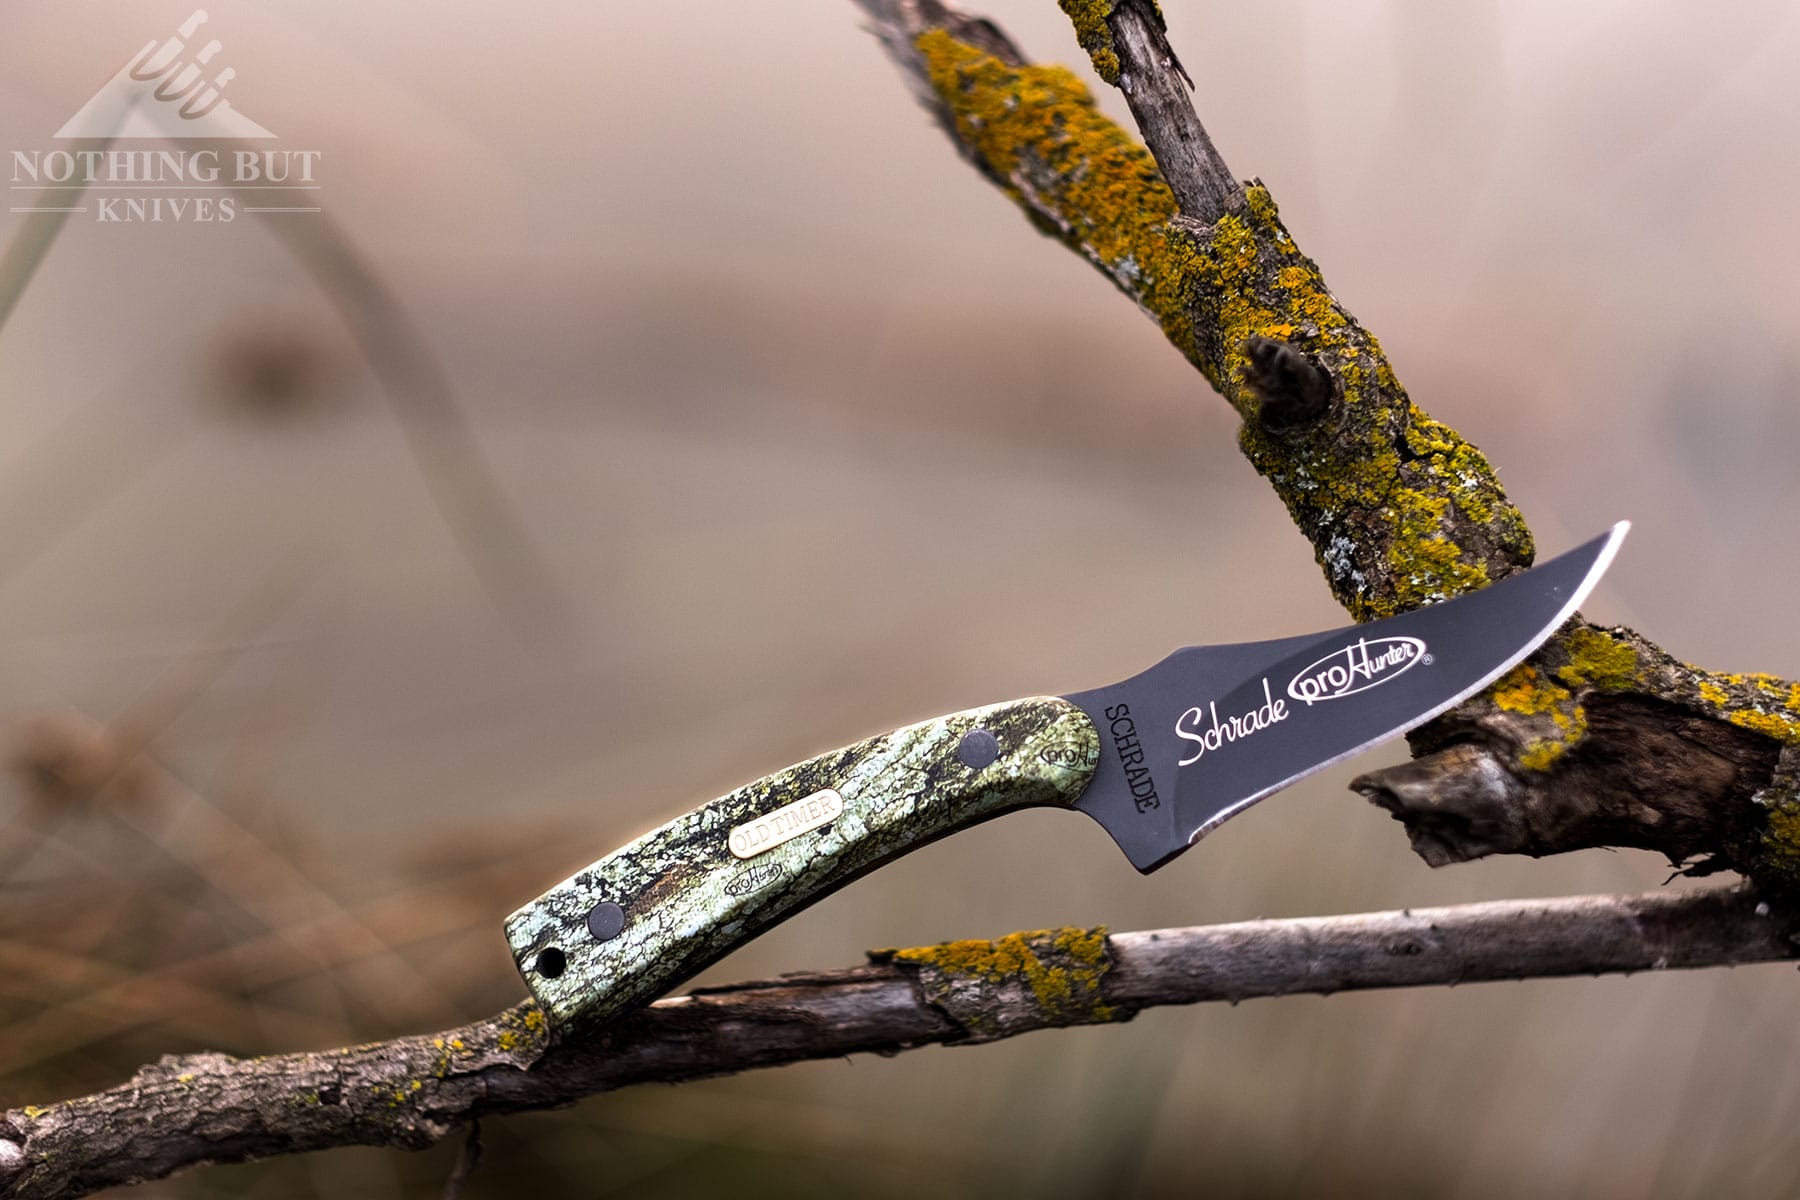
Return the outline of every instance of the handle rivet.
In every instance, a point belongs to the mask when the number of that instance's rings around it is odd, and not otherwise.
[[[961,763],[973,770],[981,770],[995,761],[999,755],[999,742],[992,732],[984,728],[977,728],[964,735],[956,751],[956,756]]]
[[[586,923],[591,934],[597,941],[607,941],[618,935],[623,929],[625,922],[624,910],[616,903],[606,901],[595,905],[589,912]]]

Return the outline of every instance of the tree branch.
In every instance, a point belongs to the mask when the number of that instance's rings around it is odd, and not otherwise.
[[[1103,80],[1121,90],[1145,141],[1184,216],[1208,224],[1245,206],[1245,191],[1215,148],[1188,96],[1194,84],[1168,41],[1164,17],[1154,0],[1059,0],[1074,22],[1078,40]]]
[[[620,1021],[597,1039],[553,1044],[541,1014],[530,1004],[442,1033],[319,1052],[238,1059],[214,1053],[165,1058],[107,1092],[0,1115],[0,1197],[67,1197],[167,1176],[189,1167],[352,1145],[422,1149],[482,1117],[567,1105],[586,1096],[651,1081],[671,1082],[864,1052],[888,1055],[928,1045],[984,1042],[1048,1027],[1124,1020],[1149,1007],[1296,994],[1793,960],[1800,920],[1771,910],[1743,887],[1629,897],[1583,897],[1107,934],[1100,930],[1055,930],[872,954],[869,965],[708,989],[662,1001]]]

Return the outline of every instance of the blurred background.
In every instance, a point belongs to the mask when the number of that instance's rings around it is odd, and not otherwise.
[[[1135,309],[964,166],[914,103],[849,3],[627,5],[218,0],[207,8],[237,109],[320,159],[319,212],[197,225],[0,216],[17,303],[0,334],[0,1106],[38,1103],[112,1084],[163,1052],[316,1049],[481,1016],[522,996],[499,926],[508,911],[655,822],[801,757],[946,710],[1117,680],[1183,643],[1273,637],[1341,623],[1304,540],[1234,448],[1235,418]],[[1785,2],[1168,3],[1168,24],[1226,160],[1269,184],[1293,233],[1386,348],[1418,402],[1487,450],[1549,553],[1629,516],[1634,538],[1589,608],[1711,668],[1800,675],[1792,606],[1800,266],[1800,16]],[[598,1096],[570,1110],[488,1123],[470,1195],[1088,1195],[1779,1196],[1800,1189],[1800,1052],[1789,967],[1539,982],[1150,1011],[1129,1024]],[[1396,745],[1284,793],[1154,877],[1138,878],[1100,831],[1073,814],[1024,813],[937,844],[857,884],[716,967],[712,982],[856,963],[864,950],[1068,923],[1125,929],[1661,886],[1668,866],[1637,852],[1425,869],[1393,823],[1344,788]],[[0,25],[0,152],[37,151],[128,57],[187,18],[194,0],[8,0]],[[416,1155],[362,1149],[192,1174],[140,1195],[435,1195],[456,1145]],[[985,8],[1038,60],[1083,59],[1048,0],[991,0]]]

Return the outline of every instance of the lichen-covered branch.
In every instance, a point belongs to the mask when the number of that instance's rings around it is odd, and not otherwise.
[[[1404,822],[1416,851],[1434,866],[1503,852],[1540,855],[1601,846],[1653,849],[1698,875],[1729,867],[1752,877],[1772,891],[1800,891],[1800,804],[1794,788],[1800,743],[1800,684],[1767,675],[1718,674],[1681,662],[1627,627],[1599,628],[1577,619],[1496,686],[1413,736],[1416,761],[1364,775],[1351,785]]]
[[[1078,40],[1103,80],[1121,91],[1182,212],[1188,218],[1208,223],[1243,206],[1244,190],[1214,146],[1188,96],[1193,84],[1168,40],[1165,18],[1154,0],[1059,0],[1060,7],[1072,18]]]
[[[1051,1027],[1124,1020],[1149,1007],[1293,994],[1786,960],[1797,956],[1795,918],[1771,911],[1745,888],[1646,896],[1569,898],[1124,933],[1066,928],[872,954],[869,965],[706,990],[660,1002],[614,1023],[602,1036],[553,1044],[541,1013],[530,1003],[452,1030],[323,1052],[240,1059],[214,1053],[166,1058],[105,1093],[0,1114],[0,1197],[69,1197],[166,1176],[187,1168],[351,1145],[422,1149],[482,1117],[566,1105],[586,1096],[648,1081],[676,1081],[861,1052],[889,1054],[932,1044],[971,1044]]]
[[[1488,584],[1532,560],[1530,531],[1479,450],[1411,402],[1374,337],[1342,308],[1279,219],[1271,192],[1259,183],[1234,185],[1191,108],[1185,76],[1156,7],[1145,0],[1059,0],[1101,78],[1125,91],[1145,144],[1101,114],[1084,86],[1064,68],[1031,65],[992,24],[930,0],[858,0],[928,108],[961,153],[1047,233],[1081,255],[1143,309],[1243,418],[1240,444],[1309,538],[1334,594],[1358,620],[1381,617]],[[1356,787],[1404,821],[1416,848],[1433,865],[1498,852],[1545,854],[1597,845],[1653,848],[1699,872],[1730,866],[1774,890],[1800,890],[1800,685],[1770,676],[1723,676],[1687,665],[1630,630],[1599,630],[1577,621],[1493,690],[1413,736],[1420,760],[1362,778]]]
[[[1183,203],[1178,195],[1214,192],[1223,164],[1202,131],[1175,73],[1174,52],[1160,53],[1139,4],[1117,6],[1106,18],[1114,38],[1094,53],[1104,72],[1131,82],[1133,97],[1156,95],[1150,150],[1100,111],[1085,86],[1064,67],[1030,65],[990,23],[954,12],[933,0],[859,0],[874,19],[876,32],[961,154],[1016,203],[1036,226],[1082,256],[1159,323],[1165,334],[1244,418],[1242,445],[1250,460],[1272,483],[1313,545],[1335,594],[1359,620],[1382,617],[1479,587],[1531,562],[1530,533],[1479,450],[1411,404],[1375,339],[1337,301],[1281,222],[1272,195],[1262,184],[1238,185],[1216,204]],[[1276,402],[1280,420],[1264,421],[1272,378],[1323,378],[1330,403],[1309,405],[1312,420],[1291,422],[1294,405]],[[1268,343],[1282,343],[1308,370],[1272,376],[1251,354]],[[1093,5],[1073,3],[1086,42],[1093,42]]]

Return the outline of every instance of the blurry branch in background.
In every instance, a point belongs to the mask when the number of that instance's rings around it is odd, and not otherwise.
[[[173,1010],[189,1021],[202,1020],[217,1030],[262,1022],[291,1029],[310,1028],[273,1005],[253,1010],[215,988],[258,984],[252,959],[273,949],[279,970],[316,973],[330,982],[340,1009],[347,1000],[362,1023],[378,1021],[401,1006],[419,1023],[455,1020],[459,1010],[445,1000],[446,981],[420,972],[404,953],[313,879],[287,846],[278,848],[220,803],[184,783],[153,757],[157,740],[273,622],[316,573],[318,562],[309,557],[277,571],[168,668],[122,713],[105,725],[72,710],[46,714],[20,724],[6,760],[24,795],[7,824],[0,885],[15,894],[7,908],[10,924],[30,929],[34,898],[63,918],[38,931],[34,945],[20,940],[0,945],[0,957],[33,969],[34,986],[18,993],[19,1006],[0,1026],[0,1064],[12,1074],[104,1039],[124,1014],[155,1015],[158,998],[184,1001]],[[158,952],[184,943],[179,929],[127,949],[114,940],[135,925],[85,893],[113,873],[102,867],[69,881],[54,874],[51,836],[64,829],[74,830],[66,843],[101,843],[100,830],[122,833],[138,859],[170,872],[162,887],[137,890],[137,907],[168,905],[188,928],[211,915],[238,940],[157,964]],[[97,918],[97,941],[68,937],[68,926]],[[385,962],[381,979],[345,968],[360,958]],[[345,1022],[312,1022],[311,1038],[339,1036]],[[44,995],[67,988],[63,1003],[44,1003]]]
[[[491,600],[522,643],[539,649],[555,644],[573,631],[569,610],[537,548],[498,481],[457,402],[449,379],[395,296],[340,228],[321,211],[302,223],[274,217],[266,225],[313,275],[340,313],[388,397],[431,496]]]
[[[0,545],[0,586],[72,528],[124,489],[178,442],[164,423],[139,420],[141,425],[125,437],[115,437],[97,474],[104,486],[74,503],[33,505],[5,496],[7,510],[38,509],[38,520],[12,523],[10,539]],[[0,332],[4,331],[21,298],[77,205],[80,186],[43,188],[33,198],[21,224],[0,255]],[[87,412],[79,410],[51,434],[19,456],[18,462],[35,472],[34,483],[67,476],[66,463],[82,459],[93,460],[96,446],[106,444],[90,435]],[[117,421],[110,408],[103,418],[106,431],[116,433]],[[18,486],[9,471],[6,483]]]
[[[388,977],[373,983],[341,971],[332,980],[365,1018],[377,1017],[401,999],[421,1021],[452,1021],[458,1014],[444,999],[446,982],[427,976],[309,876],[304,869],[201,790],[187,786],[151,755],[157,739],[294,600],[318,569],[318,561],[304,557],[275,572],[109,725],[102,725],[70,710],[26,723],[10,764],[33,784],[24,808],[28,819],[60,821],[76,808],[103,815],[134,834],[146,849],[175,865],[301,961],[323,972],[358,956],[390,959]],[[0,1028],[0,1062],[12,1070],[54,1052],[51,1031],[68,1025],[68,1013],[53,1010]],[[33,845],[23,840],[14,852],[29,854]]]
[[[47,187],[39,191],[28,206],[19,229],[0,255],[0,330],[4,329],[19,300],[79,201],[71,192],[79,193],[86,185],[82,184],[65,187]],[[101,148],[111,143],[103,142]]]
[[[650,1081],[673,1082],[863,1052],[888,1055],[929,1045],[980,1043],[1045,1028],[1120,1021],[1156,1006],[1376,988],[1699,967],[1793,959],[1797,925],[1742,887],[1635,897],[1579,897],[1125,933],[1070,929],[1020,933],[996,940],[872,953],[869,965],[710,989],[657,1002],[585,1042],[551,1043],[542,1013],[529,1002],[456,1029],[324,1052],[241,1059],[213,1053],[166,1057],[110,1091],[0,1116],[0,1197],[66,1197],[167,1176],[186,1167],[354,1145],[423,1149],[483,1117],[566,1105],[589,1095]]]
[[[314,276],[328,299],[336,306],[388,396],[427,488],[488,596],[521,643],[539,647],[558,641],[572,631],[569,613],[550,572],[496,478],[457,403],[448,379],[395,296],[341,230],[320,213],[305,222],[268,219],[267,226]],[[65,187],[42,191],[0,257],[0,332],[4,327],[79,200]],[[27,556],[44,547],[40,526]],[[108,472],[115,493],[126,476]]]
[[[117,404],[119,396],[112,389],[75,406],[48,431],[17,449],[10,469],[0,472],[0,511],[31,514],[33,519],[9,521],[0,533],[0,588],[6,585],[66,537],[128,491],[137,482],[187,443],[193,428],[153,408]],[[72,471],[71,464],[80,464],[86,470]]]

